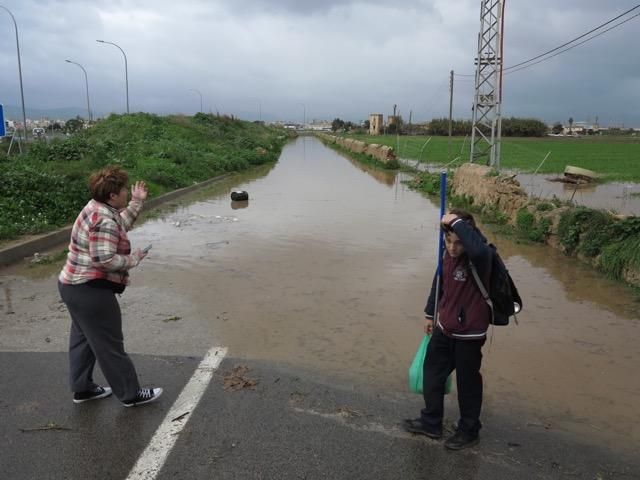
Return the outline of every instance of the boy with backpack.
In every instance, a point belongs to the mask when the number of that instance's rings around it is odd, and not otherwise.
[[[489,285],[494,251],[476,226],[472,215],[462,210],[454,209],[442,217],[441,226],[445,233],[445,251],[442,268],[442,280],[438,282],[434,279],[426,307],[425,333],[432,334],[424,364],[424,380],[423,391],[425,406],[419,419],[405,419],[404,426],[407,431],[424,435],[433,439],[440,439],[443,434],[443,425],[445,382],[452,371],[456,370],[457,389],[460,414],[456,433],[445,441],[445,448],[458,450],[474,446],[479,442],[480,416],[483,394],[482,378],[480,371],[482,356],[481,349],[485,342],[487,329],[492,320],[492,311],[475,281],[471,263],[484,285]],[[438,307],[436,312],[436,284],[440,287]]]

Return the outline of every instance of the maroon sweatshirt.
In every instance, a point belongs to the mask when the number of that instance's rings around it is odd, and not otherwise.
[[[465,253],[457,258],[453,258],[445,251],[442,268],[443,276],[441,284],[438,305],[438,327],[449,337],[469,340],[485,338],[491,316],[491,311],[476,284],[469,266],[470,259],[473,262],[484,284],[488,286],[492,252],[485,239],[479,231],[473,228],[465,222],[459,219],[452,222],[451,226],[462,242],[465,248]],[[425,310],[426,318],[433,318],[434,314],[436,283],[435,277]]]
[[[438,325],[447,336],[464,339],[476,339],[485,338],[489,323],[491,312],[476,284],[470,269],[468,256],[465,254],[457,258],[453,258],[445,252],[443,267],[443,282],[442,297],[439,301],[439,312]]]

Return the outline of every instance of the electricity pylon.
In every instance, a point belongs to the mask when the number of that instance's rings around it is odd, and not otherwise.
[[[500,164],[502,75],[502,60],[504,0],[481,0],[480,31],[478,38],[478,49],[476,58],[475,89],[472,122],[472,129],[470,163],[483,163],[499,168]]]

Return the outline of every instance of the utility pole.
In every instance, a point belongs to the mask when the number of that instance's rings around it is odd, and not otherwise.
[[[450,70],[450,92],[449,113],[448,144],[448,160],[451,160],[452,136],[452,114],[453,102],[454,80],[454,70]]]
[[[504,6],[504,0],[481,0],[480,31],[478,35],[478,47],[476,59],[475,88],[471,144],[470,163],[483,162],[498,169],[500,168],[501,116],[502,83],[503,49]]]
[[[23,123],[24,135],[25,143],[28,139],[28,134],[26,118],[26,113],[24,95],[22,72],[21,63],[20,44],[19,46],[18,27],[15,18],[10,10],[2,5],[0,5],[0,9],[5,10],[10,16],[13,22],[15,31],[16,46],[17,50],[18,68],[20,88],[21,101],[22,107]]]
[[[409,126],[408,128],[410,136],[412,133],[412,110],[410,110],[409,119]]]

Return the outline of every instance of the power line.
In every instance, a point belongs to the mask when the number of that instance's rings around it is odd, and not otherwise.
[[[626,15],[632,11],[640,8],[640,4],[639,4],[614,18],[573,39],[565,43],[546,52],[527,60],[511,66],[505,68],[504,70],[508,70],[516,68],[520,66],[538,59],[558,50],[588,35],[594,32]]]
[[[640,3],[634,7],[615,17],[605,22],[585,33],[569,41],[546,52],[514,65],[504,68],[502,72],[509,73],[514,73],[512,72],[507,72],[507,70],[517,71],[526,67],[519,68],[515,70],[516,68],[524,65],[546,56],[575,42],[580,39],[585,37],[637,9],[640,8]],[[590,40],[599,36],[639,16],[639,14],[637,14],[587,39],[586,40],[555,54],[527,66],[531,66],[558,55],[570,49],[583,44]],[[456,76],[463,77],[474,77],[476,74],[455,74]]]
[[[640,16],[640,13],[635,15],[609,28],[578,43],[556,53],[548,57],[541,59],[536,62],[526,65],[521,66],[520,68],[512,69],[515,67],[510,67],[512,70],[505,72],[505,74],[510,74],[530,67],[552,58],[574,48],[584,44],[593,39],[631,20],[636,17]]]

